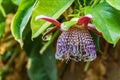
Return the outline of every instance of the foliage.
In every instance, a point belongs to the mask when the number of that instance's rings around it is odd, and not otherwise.
[[[105,2],[103,3],[102,3],[93,8],[87,7],[86,10],[87,15],[88,14],[92,14],[93,18],[93,22],[96,27],[98,31],[102,32],[104,38],[110,43],[114,44],[115,45],[118,41],[120,38],[120,25],[119,27],[120,23],[119,24],[120,20],[119,18],[116,18],[120,15],[120,11],[116,10],[110,6],[110,5]]]
[[[120,12],[120,1],[118,0],[29,0],[31,1],[25,0],[0,0],[0,37],[3,36],[4,31],[5,33],[5,28],[6,18],[9,13],[14,13],[14,18],[12,19],[11,28],[11,32],[13,36],[20,44],[26,52],[27,55],[29,59],[28,64],[29,62],[28,70],[28,74],[31,80],[57,80],[57,70],[55,62],[54,53],[55,46],[52,45],[58,36],[60,32],[55,31],[52,35],[52,39],[48,41],[44,41],[41,39],[41,35],[46,31],[48,27],[51,27],[51,24],[42,20],[38,21],[35,20],[36,16],[41,15],[43,15],[51,17],[57,19],[65,24],[64,29],[65,27],[71,25],[76,23],[77,22],[63,20],[63,17],[68,17],[68,19],[73,18],[78,18],[82,16],[87,14],[91,14],[93,18],[91,22],[91,23],[95,25],[95,27],[98,31],[102,33],[103,38],[109,43],[116,45],[116,44],[120,38],[120,18],[119,20]],[[97,50],[99,50],[99,37],[95,35],[92,33]],[[40,55],[39,51],[41,51],[42,48],[42,52]],[[69,11],[69,8],[71,8],[71,11]],[[66,15],[65,12],[69,12]]]
[[[41,36],[35,39],[36,40],[32,41],[30,36],[32,36],[28,33],[26,36],[27,40],[26,38],[24,42],[25,43],[24,45],[24,49],[26,50],[28,57],[29,55],[28,68],[28,74],[31,80],[57,80],[57,76],[55,62],[54,54],[52,48],[52,46],[49,46],[44,53],[44,55],[40,55],[39,52],[40,48],[43,46],[41,42],[40,43],[41,39],[40,37],[41,37]]]
[[[2,22],[0,24],[0,37],[1,37],[4,31],[5,24],[6,23]]]

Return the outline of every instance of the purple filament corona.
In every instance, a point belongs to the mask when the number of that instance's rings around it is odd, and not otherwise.
[[[91,61],[95,59],[96,57],[96,51],[95,46],[93,42],[92,38],[89,32],[86,28],[82,28],[72,27],[70,28],[66,31],[62,31],[61,35],[58,37],[57,44],[56,54],[55,55],[56,59],[62,60],[66,59],[64,60],[68,60],[71,59],[76,61],[80,61],[82,60],[86,62],[87,61]]]

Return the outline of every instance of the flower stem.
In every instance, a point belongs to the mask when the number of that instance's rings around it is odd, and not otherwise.
[[[84,0],[84,7],[86,7],[86,0]]]
[[[58,27],[55,27],[51,29],[50,30],[43,34],[42,39],[45,40],[47,35],[58,29]]]
[[[93,4],[90,6],[93,7],[98,4],[98,2],[101,0],[94,0]]]
[[[2,80],[2,76],[6,71],[7,73],[8,69],[12,63],[18,52],[18,48],[16,48],[13,54],[5,66],[1,67],[0,68],[0,80]]]
[[[0,80],[2,80],[2,75],[0,73]]]
[[[88,69],[90,64],[90,61],[89,61],[87,62],[86,63],[84,69],[85,73]]]
[[[9,66],[10,66],[16,56],[18,52],[18,48],[16,48],[13,54],[6,65],[5,65],[7,69]]]

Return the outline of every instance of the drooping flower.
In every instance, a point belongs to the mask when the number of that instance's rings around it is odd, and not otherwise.
[[[72,59],[76,61],[80,61],[82,60],[87,61],[91,61],[95,59],[96,57],[96,52],[94,44],[92,38],[87,29],[82,28],[78,28],[74,26],[74,27],[69,28],[69,30],[65,31],[63,31],[61,35],[59,37],[57,41],[57,48],[55,56],[56,56],[56,59],[61,59],[59,60],[65,59],[67,60]]]
[[[100,33],[95,29],[93,25],[89,24],[90,20],[91,20],[91,16],[84,16],[80,18],[79,18],[76,25],[70,26],[71,27],[67,30],[62,30],[62,32],[60,36],[58,38],[56,46],[56,53],[55,55],[56,59],[62,60],[66,59],[64,60],[69,60],[71,59],[76,61],[80,61],[82,60],[86,62],[87,61],[91,61],[95,59],[97,55],[96,52],[95,46],[92,38],[88,30],[88,29],[94,31],[94,32],[99,34],[100,35],[102,34]],[[38,16],[37,19],[41,19],[46,20],[52,23],[57,26],[57,28],[61,29],[59,28],[61,28],[61,24],[57,21],[51,18],[43,16]],[[51,32],[50,30],[47,34]],[[54,30],[56,30],[55,28]]]

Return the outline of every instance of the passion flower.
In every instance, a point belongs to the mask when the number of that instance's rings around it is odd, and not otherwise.
[[[84,16],[78,19],[77,24],[70,26],[71,27],[67,30],[62,30],[61,22],[60,24],[57,20],[44,16],[39,16],[35,19],[41,19],[46,20],[54,24],[55,25],[57,26],[53,29],[47,32],[44,36],[48,35],[47,34],[52,32],[53,30],[60,29],[62,32],[60,36],[58,38],[56,46],[56,53],[55,55],[56,59],[62,60],[66,59],[64,60],[69,60],[71,59],[76,61],[80,61],[82,60],[86,62],[87,61],[91,61],[95,59],[97,55],[96,52],[95,46],[92,38],[88,30],[88,29],[94,31],[94,32],[99,34],[100,35],[102,34],[98,32],[93,25],[89,24],[90,21],[92,17],[90,16]]]
[[[96,52],[94,44],[92,38],[87,29],[75,27],[71,27],[71,28],[68,29],[70,30],[65,31],[64,30],[58,38],[57,43],[57,48],[56,53],[55,55],[56,59],[61,59],[59,60],[65,59],[70,60],[68,59],[72,59],[76,61],[80,61],[82,60],[87,61],[91,61],[95,59],[96,57]]]

